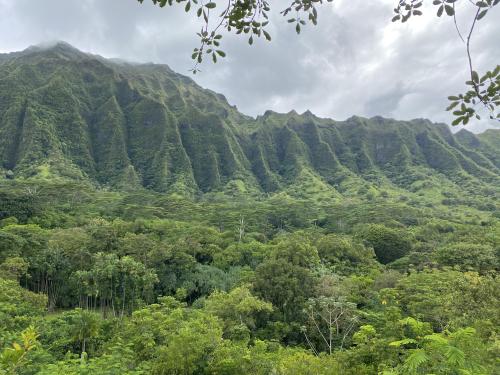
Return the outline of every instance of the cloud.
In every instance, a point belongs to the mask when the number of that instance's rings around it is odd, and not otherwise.
[[[309,109],[319,116],[343,119],[353,115],[370,116],[379,115],[401,119],[421,117],[449,123],[451,118],[444,110],[448,95],[462,92],[467,75],[467,62],[463,44],[457,36],[452,20],[447,17],[437,18],[430,0],[424,9],[425,14],[403,25],[390,23],[395,0],[335,0],[321,6],[318,27],[307,25],[299,37],[278,12],[287,4],[278,0],[274,5],[270,31],[274,40],[270,43],[259,40],[250,47],[242,36],[228,35],[223,39],[228,58],[215,65],[205,64],[195,80],[203,86],[222,93],[245,114],[258,115],[269,109],[284,112],[294,109],[300,112]],[[78,1],[56,0],[0,0],[0,51],[6,52],[23,49],[30,45],[52,40],[64,40],[85,51],[140,62],[166,63],[178,72],[187,74],[191,64],[190,53],[197,44],[196,32],[199,26],[193,14],[185,14],[181,6],[159,9],[146,0],[142,6],[134,0],[82,0]],[[496,36],[500,34],[499,9],[494,9],[481,23],[473,41],[475,63],[479,72],[494,67],[500,60]],[[468,125],[468,129],[478,131],[495,125],[485,120]],[[458,7],[459,26],[466,27],[470,13]]]

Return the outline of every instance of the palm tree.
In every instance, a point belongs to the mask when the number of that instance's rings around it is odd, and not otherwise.
[[[81,343],[81,358],[83,359],[86,352],[86,345],[88,340],[97,337],[99,332],[99,318],[98,314],[78,308],[75,309],[76,315],[76,319],[73,334],[74,339],[77,340]]]

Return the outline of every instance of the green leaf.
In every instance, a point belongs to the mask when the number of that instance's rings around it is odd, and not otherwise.
[[[481,20],[488,12],[488,10],[484,10],[480,12],[477,17],[477,20]]]
[[[441,5],[438,10],[437,15],[439,17],[441,17],[443,13],[444,7],[445,6]]]
[[[476,71],[472,71],[471,75],[473,82],[478,83],[479,83],[479,76],[477,72]]]
[[[411,373],[413,373],[417,371],[419,367],[429,360],[429,358],[423,349],[415,349],[417,350],[413,350],[411,354],[406,358],[405,362],[405,366],[409,369]]]
[[[424,339],[428,341],[431,341],[438,344],[442,345],[446,345],[448,344],[448,340],[442,335],[440,334],[435,333],[428,335],[424,336]]]
[[[405,345],[411,344],[415,344],[417,343],[416,340],[408,338],[397,341],[394,341],[388,344],[391,346],[398,347]]]

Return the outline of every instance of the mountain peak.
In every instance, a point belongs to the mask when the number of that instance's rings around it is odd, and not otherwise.
[[[70,44],[64,41],[56,41],[46,42],[31,46],[21,52],[16,54],[20,56],[32,56],[41,55],[53,58],[60,58],[68,60],[78,59],[85,58],[101,58],[103,57],[86,52],[84,52]]]
[[[64,41],[57,40],[57,41],[44,42],[39,44],[33,45],[24,50],[23,52],[38,52],[52,50],[52,51],[69,52],[75,52],[84,53],[78,49],[70,44]]]

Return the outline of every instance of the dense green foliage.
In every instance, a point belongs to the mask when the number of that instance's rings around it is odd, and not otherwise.
[[[15,180],[5,182],[0,192],[12,202],[38,186],[33,199],[39,209],[27,218],[23,207],[14,205],[0,223],[0,347],[0,372],[22,374],[244,374],[379,374],[461,373],[492,374],[498,370],[499,284],[500,223],[495,212],[481,211],[461,205],[414,208],[408,201],[390,203],[378,196],[370,202],[317,204],[314,199],[303,201],[279,194],[268,199],[236,201],[231,196],[199,201],[144,191],[128,193],[108,192],[78,183]]]
[[[500,135],[492,130],[478,136],[463,131],[453,136],[446,127],[421,120],[406,123],[391,120],[354,118],[342,123],[306,115],[268,113],[255,120],[241,115],[221,97],[162,67],[115,64],[59,45],[49,50],[30,50],[0,59],[0,141],[0,154],[4,169],[0,181],[0,374],[320,374],[359,375],[368,374],[494,374],[499,372],[500,228],[498,197]]]

